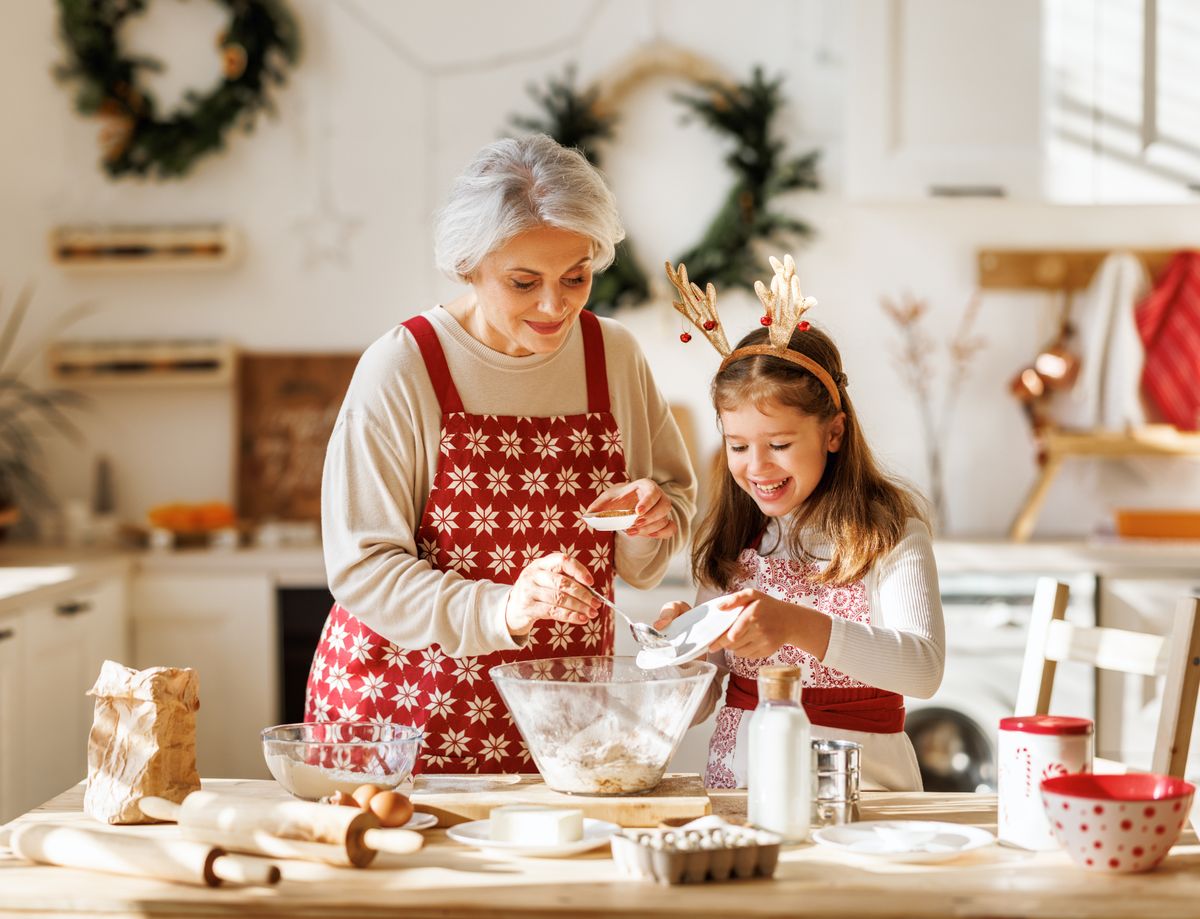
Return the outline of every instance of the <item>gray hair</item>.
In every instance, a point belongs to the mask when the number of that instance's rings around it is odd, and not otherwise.
[[[613,195],[600,172],[576,149],[564,147],[543,133],[518,139],[502,139],[484,147],[452,186],[447,203],[436,215],[434,237],[436,266],[450,278],[465,282],[486,256],[521,233],[542,227],[555,227],[589,237],[593,242],[593,270],[598,274],[613,262],[616,246],[625,236]]]

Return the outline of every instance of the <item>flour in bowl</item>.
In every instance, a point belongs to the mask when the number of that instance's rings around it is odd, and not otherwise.
[[[548,785],[557,790],[570,793],[600,795],[637,794],[652,791],[660,782],[673,746],[668,738],[654,732],[632,731],[624,720],[610,713],[595,721],[564,743],[542,753],[538,760],[539,769]]]

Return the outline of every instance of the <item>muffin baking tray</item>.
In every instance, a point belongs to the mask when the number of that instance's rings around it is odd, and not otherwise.
[[[746,827],[729,824],[719,818],[705,817],[678,828],[628,829],[612,837],[611,846],[614,860],[622,874],[636,878],[652,880],[665,885],[774,876],[782,840],[778,835]]]

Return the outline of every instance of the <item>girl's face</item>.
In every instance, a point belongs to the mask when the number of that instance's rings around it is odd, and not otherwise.
[[[591,260],[593,245],[588,237],[558,228],[544,227],[520,234],[484,258],[469,280],[475,292],[477,308],[472,311],[470,330],[474,336],[494,350],[513,356],[552,353],[563,344],[589,297],[592,280]]]
[[[820,481],[830,452],[838,452],[845,431],[845,414],[841,413],[826,421],[791,407],[772,402],[759,407],[749,403],[732,410],[720,410],[719,415],[725,439],[725,450],[728,467],[737,484],[752,497],[762,512],[769,517],[780,517],[798,508],[812,493]]]

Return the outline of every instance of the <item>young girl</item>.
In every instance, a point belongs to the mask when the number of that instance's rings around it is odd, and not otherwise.
[[[861,777],[864,787],[917,791],[923,786],[912,746],[904,731],[903,695],[929,698],[941,684],[944,656],[944,631],[931,537],[915,496],[880,471],[866,443],[848,395],[839,352],[827,335],[802,322],[788,340],[786,357],[772,355],[766,328],[748,334],[725,360],[712,385],[712,396],[724,437],[727,473],[721,473],[693,549],[692,570],[700,589],[697,603],[731,592],[727,607],[742,610],[732,627],[710,649],[720,674],[696,723],[707,718],[720,695],[725,673],[729,682],[710,743],[706,782],[709,787],[746,786],[749,712],[757,705],[756,672],[766,664],[808,664],[802,700],[816,736],[862,743]],[[665,606],[656,626],[661,628],[689,607],[680,601]]]

